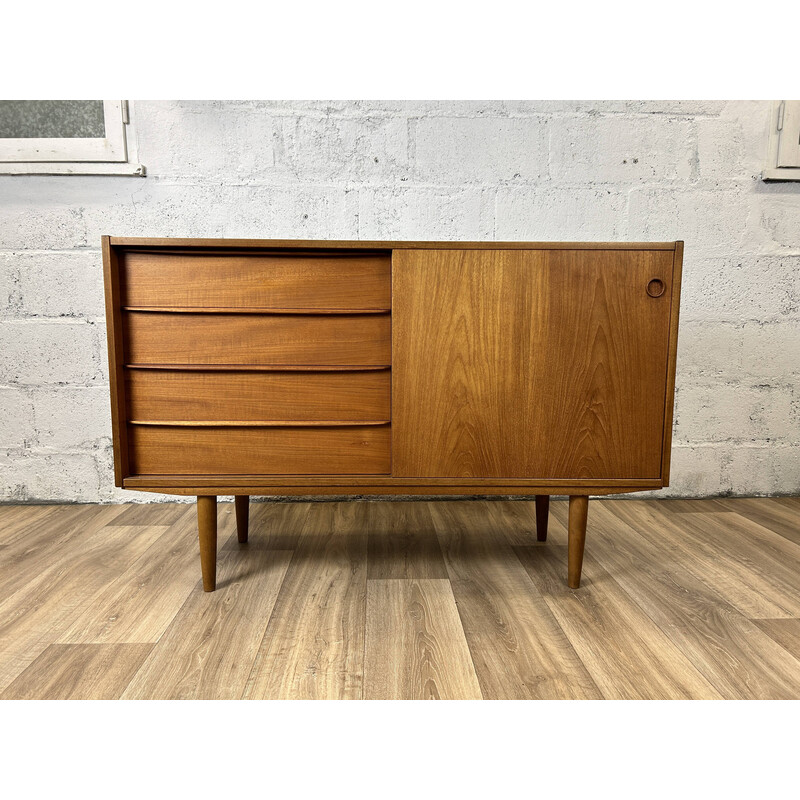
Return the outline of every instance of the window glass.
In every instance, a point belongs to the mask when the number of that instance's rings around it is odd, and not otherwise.
[[[38,100],[36,101],[0,101],[0,138],[104,138],[106,134],[105,130],[103,100]]]

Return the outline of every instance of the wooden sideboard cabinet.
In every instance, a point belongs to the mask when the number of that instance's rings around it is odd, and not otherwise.
[[[660,488],[668,485],[683,243],[497,243],[151,239],[103,237],[103,247],[116,485],[128,489],[197,496],[201,564],[204,590],[216,588],[216,496],[234,494],[239,541],[247,541],[250,495],[535,495],[538,539],[545,540],[550,495],[569,495],[568,584],[579,587],[589,496]]]

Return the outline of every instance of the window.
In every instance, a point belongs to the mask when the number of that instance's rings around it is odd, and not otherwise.
[[[800,180],[800,101],[785,101],[775,102],[773,109],[770,128],[769,154],[767,166],[762,175],[764,180]]]
[[[132,149],[133,137],[128,138],[130,123],[127,101],[111,100],[26,100],[22,101],[0,101],[0,173],[23,174],[61,174],[144,175],[144,168],[137,163]]]

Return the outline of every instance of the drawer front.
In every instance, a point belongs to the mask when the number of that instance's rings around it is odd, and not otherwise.
[[[140,475],[366,475],[389,474],[391,466],[390,425],[298,428],[286,427],[188,427],[129,425],[128,430],[132,473]]]
[[[391,318],[389,314],[341,315],[294,315],[133,312],[124,312],[126,352],[125,357],[128,364],[223,365],[362,366],[385,366],[391,363]]]
[[[175,254],[141,251],[123,253],[121,266],[124,306],[133,307],[221,308],[389,310],[391,306],[391,253],[251,254],[247,255],[205,254]]]
[[[389,370],[296,372],[278,372],[139,369],[126,370],[128,419],[139,422],[194,421],[382,422],[390,421],[391,375]]]

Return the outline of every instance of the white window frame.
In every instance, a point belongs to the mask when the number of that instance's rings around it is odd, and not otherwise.
[[[127,101],[115,100],[103,100],[105,130],[105,138],[0,138],[0,174],[72,174],[127,175],[144,176],[144,167],[137,162],[134,144]]]
[[[762,174],[762,179],[766,181],[773,180],[800,180],[800,101],[776,101],[773,105],[771,118],[768,157],[767,165]]]

